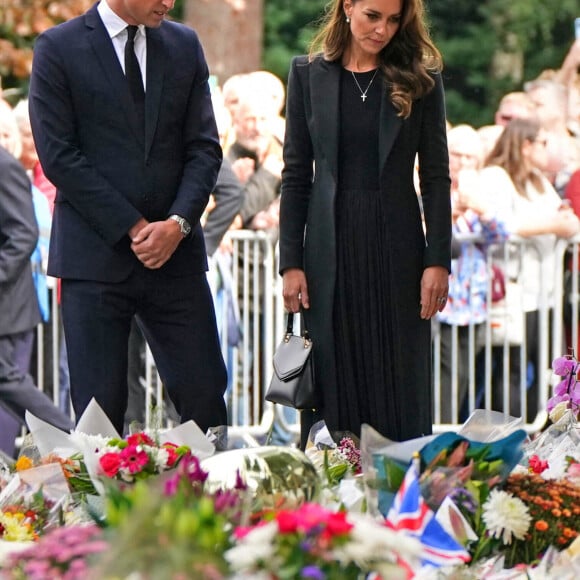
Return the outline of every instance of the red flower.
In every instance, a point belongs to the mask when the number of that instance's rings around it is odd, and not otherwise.
[[[295,533],[298,528],[298,518],[294,512],[286,511],[280,511],[276,516],[276,520],[278,524],[279,531],[284,534],[288,534]]]
[[[102,469],[106,476],[113,477],[117,474],[121,464],[121,459],[117,453],[107,453],[100,457],[99,462]]]
[[[532,455],[529,460],[529,466],[533,473],[540,474],[549,467],[548,461],[542,460],[536,455]]]
[[[344,535],[350,532],[353,527],[353,525],[346,520],[347,512],[339,512],[337,513],[331,513],[328,518],[327,523],[327,528],[332,536],[340,535]]]
[[[177,445],[170,443],[166,443],[161,447],[166,450],[168,454],[167,463],[167,467],[171,467],[175,464],[179,457],[179,455],[174,450],[177,449]]]
[[[120,456],[122,463],[122,467],[127,469],[132,474],[140,472],[147,465],[149,458],[146,452],[138,449],[138,447],[134,445],[130,445],[121,451]]]
[[[126,439],[128,446],[135,446],[142,445],[155,446],[155,442],[146,434],[142,432],[140,432],[128,436]]]

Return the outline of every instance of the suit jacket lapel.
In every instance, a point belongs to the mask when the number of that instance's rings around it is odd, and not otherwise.
[[[146,120],[145,143],[145,159],[149,155],[158,120],[164,73],[164,60],[163,43],[159,29],[155,29],[147,28],[147,79],[145,113]]]
[[[394,142],[400,130],[402,123],[402,118],[397,115],[397,111],[391,101],[389,92],[383,89],[381,104],[379,123],[379,175],[381,175]]]
[[[338,175],[338,142],[339,138],[338,129],[340,112],[339,107],[340,70],[340,64],[319,59],[310,66],[310,95],[313,117],[317,125],[315,133],[318,137],[318,146],[325,156],[330,170],[336,182]]]
[[[137,117],[127,81],[116,53],[110,38],[99,16],[95,7],[86,13],[86,22],[91,31],[89,39],[103,72],[104,79],[105,77],[110,85],[110,89],[119,99],[122,107],[128,119],[132,130],[140,142],[143,140],[142,131],[139,126]]]

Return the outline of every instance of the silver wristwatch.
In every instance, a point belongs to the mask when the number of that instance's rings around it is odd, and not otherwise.
[[[179,224],[181,233],[182,233],[183,237],[187,237],[191,232],[191,226],[188,221],[184,218],[176,214],[172,214],[167,218],[173,220]]]

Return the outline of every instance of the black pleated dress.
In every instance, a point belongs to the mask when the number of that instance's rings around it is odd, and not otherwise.
[[[351,72],[343,68],[341,79],[339,164],[339,185],[336,198],[336,244],[337,273],[333,314],[337,384],[336,389],[337,400],[326,406],[326,414],[336,412],[336,417],[328,416],[326,422],[359,435],[361,424],[367,423],[389,438],[399,439],[395,399],[397,395],[392,362],[395,350],[389,303],[392,278],[389,254],[389,233],[385,216],[386,210],[379,183],[379,120],[381,93],[385,90],[380,70],[373,80],[363,101],[360,90],[365,91],[375,72],[355,73],[360,87],[356,84]]]

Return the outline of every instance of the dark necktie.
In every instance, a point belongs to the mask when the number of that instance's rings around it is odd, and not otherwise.
[[[144,101],[145,95],[142,76],[138,61],[134,49],[134,42],[135,36],[138,30],[138,27],[134,25],[129,25],[127,28],[128,36],[125,47],[125,72],[133,99],[136,105],[141,105]]]

